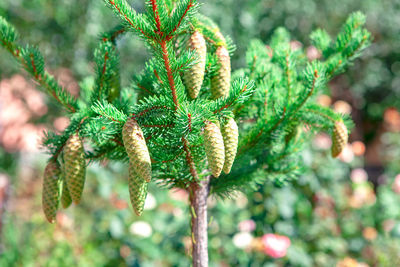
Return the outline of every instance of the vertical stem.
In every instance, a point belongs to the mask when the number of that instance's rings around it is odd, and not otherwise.
[[[209,193],[209,187],[210,177],[207,177],[206,179],[198,183],[193,183],[190,188],[190,204],[192,239],[192,259],[193,267],[208,267],[208,238],[207,227],[208,223],[207,216],[207,200]]]

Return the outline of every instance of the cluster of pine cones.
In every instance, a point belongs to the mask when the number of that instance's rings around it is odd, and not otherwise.
[[[219,177],[222,170],[226,173],[229,173],[236,155],[238,143],[238,127],[233,118],[229,118],[220,130],[219,123],[207,121],[204,130],[204,145],[210,169],[214,177]],[[198,97],[204,79],[207,51],[206,41],[200,31],[196,31],[190,36],[188,48],[196,53],[198,58],[197,62],[188,70],[184,73],[183,77],[184,83],[188,91],[189,96],[193,99]],[[218,68],[216,72],[211,78],[211,94],[213,99],[226,97],[229,95],[231,75],[231,66],[229,53],[226,47],[223,35],[219,31],[214,34],[223,42],[218,42],[215,54],[217,59]]]
[[[75,132],[67,141],[63,150],[63,157],[64,163],[61,169],[59,164],[55,159],[51,159],[45,168],[44,175],[42,197],[42,204],[45,215],[48,221],[52,223],[54,222],[60,200],[64,208],[69,207],[72,201],[76,204],[80,203],[81,196],[84,188],[86,168],[86,164],[82,139]]]
[[[56,159],[50,160],[45,169],[43,183],[42,204],[45,215],[49,222],[54,222],[60,200],[65,209],[73,202],[77,205],[80,201],[85,181],[85,174],[86,164],[82,139],[76,133],[70,136],[63,149],[63,164],[62,169]],[[122,138],[129,160],[129,190],[131,202],[136,214],[140,216],[142,214],[147,193],[148,184],[151,180],[152,173],[150,156],[143,133],[135,118],[129,118],[124,125],[122,132]],[[238,126],[233,118],[226,118],[221,128],[219,122],[206,121],[204,129],[204,146],[210,170],[214,177],[219,177],[223,170],[227,175],[230,171],[237,153],[238,141]],[[207,49],[205,40],[201,32],[195,31],[189,39],[189,49],[197,53],[198,61],[184,73],[183,79],[189,95],[193,99],[198,97],[204,79]],[[214,99],[229,96],[231,74],[230,57],[226,47],[223,42],[215,49],[219,67],[215,74],[211,79],[211,94]],[[340,154],[347,143],[348,131],[342,120],[335,123],[332,135],[332,156],[336,157]],[[218,32],[219,39],[223,39],[223,35]]]
[[[203,35],[199,31],[195,31],[189,39],[188,48],[196,53],[198,60],[193,66],[183,74],[183,80],[189,95],[193,100],[198,97],[204,78],[207,53],[207,49],[206,42]],[[222,42],[216,44],[217,48],[215,54],[217,59],[218,69],[215,74],[211,78],[211,93],[213,98],[215,99],[228,96],[229,94],[231,75],[231,66],[229,53],[226,46],[226,41],[222,34],[218,30],[215,34]]]

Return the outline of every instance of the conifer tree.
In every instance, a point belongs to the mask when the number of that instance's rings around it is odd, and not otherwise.
[[[345,70],[370,42],[370,33],[363,28],[365,17],[360,13],[352,13],[334,41],[324,30],[319,29],[311,34],[311,40],[322,56],[321,60],[308,61],[303,50],[291,48],[289,32],[278,28],[267,46],[257,39],[251,42],[246,56],[247,66],[231,74],[230,58],[235,48],[230,39],[222,34],[217,25],[208,17],[198,14],[198,3],[194,0],[147,0],[147,10],[142,14],[137,13],[125,0],[103,0],[121,20],[121,24],[103,35],[95,52],[96,81],[93,87],[83,84],[78,98],[73,97],[45,70],[43,58],[37,47],[19,44],[16,31],[6,20],[0,17],[0,43],[34,79],[45,92],[63,107],[70,118],[70,125],[60,134],[49,132],[43,142],[51,155],[45,175],[44,209],[49,220],[53,221],[59,200],[66,209],[73,201],[77,203],[84,198],[85,164],[106,159],[125,162],[129,172],[127,179],[132,205],[137,215],[142,215],[148,182],[155,182],[168,188],[181,188],[189,191],[192,238],[192,254],[193,266],[208,266],[207,237],[207,198],[212,194],[223,197],[237,190],[252,189],[267,178],[281,184],[299,175],[302,169],[301,150],[308,144],[306,134],[317,131],[325,131],[333,135],[332,155],[336,156],[347,142],[348,128],[351,124],[350,119],[316,103],[316,96],[326,89],[328,81]],[[153,55],[141,73],[134,75],[132,84],[127,88],[121,88],[117,38],[130,31],[142,38]],[[54,181],[50,179],[55,165],[60,173]]]

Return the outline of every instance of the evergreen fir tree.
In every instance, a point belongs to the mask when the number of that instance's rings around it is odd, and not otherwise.
[[[322,59],[309,62],[303,50],[290,48],[290,35],[283,28],[277,29],[267,47],[258,40],[251,41],[247,56],[247,66],[231,74],[230,57],[234,50],[231,40],[222,34],[217,25],[204,15],[198,14],[198,3],[194,0],[149,0],[145,13],[139,14],[124,0],[103,0],[121,20],[122,24],[103,35],[95,52],[96,80],[94,88],[82,84],[80,97],[75,99],[45,70],[43,58],[36,47],[19,45],[16,30],[4,19],[0,17],[0,43],[50,96],[62,106],[70,118],[70,124],[62,134],[48,133],[43,143],[51,155],[50,161],[60,163],[64,181],[56,184],[62,187],[62,204],[66,209],[73,200],[78,203],[83,189],[85,164],[105,159],[125,162],[130,169],[129,185],[132,203],[137,214],[141,215],[149,179],[169,188],[181,188],[189,191],[194,266],[208,266],[207,237],[207,199],[209,195],[226,196],[237,190],[252,189],[267,178],[281,184],[299,175],[302,169],[301,150],[307,143],[301,128],[307,127],[308,132],[325,131],[337,136],[335,128],[338,122],[348,127],[352,124],[349,118],[317,104],[315,98],[327,87],[327,82],[346,68],[370,42],[370,33],[363,28],[365,17],[360,13],[352,13],[334,41],[323,29],[311,33],[311,39],[322,55]],[[130,31],[141,37],[153,55],[140,75],[135,75],[131,87],[121,88],[118,50],[116,43],[119,36]],[[72,174],[80,180],[78,188],[68,181]],[[341,134],[348,131],[341,128],[340,145],[348,138]],[[198,33],[205,39],[206,48],[199,39]],[[76,149],[71,152],[71,141]],[[223,169],[226,173],[217,178]],[[83,152],[82,139],[86,146]],[[49,217],[55,217],[52,210]]]

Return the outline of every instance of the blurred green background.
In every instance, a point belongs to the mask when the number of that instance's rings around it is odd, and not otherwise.
[[[357,126],[352,133],[349,146],[340,159],[333,160],[329,156],[329,137],[324,135],[312,136],[312,145],[304,152],[303,159],[310,169],[292,184],[279,188],[268,182],[255,192],[247,192],[228,200],[210,199],[210,217],[209,238],[211,266],[400,266],[400,258],[400,157],[400,27],[400,0],[339,0],[335,1],[323,0],[247,0],[204,1],[201,11],[219,23],[223,33],[231,35],[237,47],[232,63],[234,69],[244,66],[244,55],[250,39],[259,38],[267,43],[274,29],[280,26],[286,27],[293,36],[293,45],[301,45],[312,54],[308,36],[312,30],[321,27],[334,35],[351,12],[360,10],[367,15],[367,29],[373,33],[373,44],[348,72],[330,82],[331,94],[320,100],[338,110],[350,113]],[[155,186],[151,187],[143,216],[139,218],[134,215],[128,202],[127,176],[125,166],[103,162],[105,166],[94,166],[89,169],[83,204],[58,213],[56,225],[47,224],[41,211],[41,175],[46,159],[45,153],[37,148],[40,132],[46,128],[62,130],[66,121],[24,75],[19,75],[19,67],[4,50],[0,50],[0,262],[1,266],[190,266],[188,254],[190,248],[189,215],[186,205],[187,195],[182,191],[170,192]],[[38,45],[46,60],[47,66],[70,91],[78,93],[78,81],[89,82],[93,71],[93,52],[100,34],[116,25],[118,21],[100,0],[2,0],[0,4],[0,14],[16,26],[24,42]],[[130,34],[119,40],[123,86],[128,86],[132,75],[141,70],[148,55],[143,43],[136,37]],[[291,244],[285,257],[276,260],[267,255],[262,239],[266,233],[276,233],[290,237]],[[139,11],[145,7],[142,1],[128,1]]]

